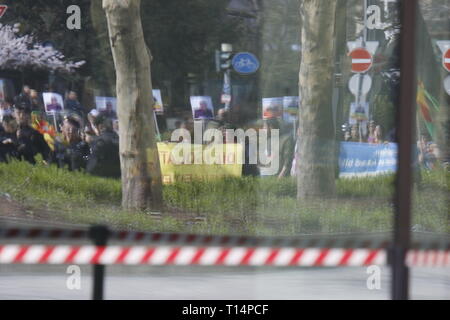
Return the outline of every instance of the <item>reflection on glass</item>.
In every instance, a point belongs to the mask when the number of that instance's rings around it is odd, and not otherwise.
[[[19,104],[34,113],[21,124],[37,130],[50,151],[44,158],[29,145],[24,148],[38,157],[35,166],[15,160],[24,156],[10,151],[1,165],[0,191],[11,196],[18,206],[28,205],[42,212],[39,219],[78,223],[105,223],[114,228],[220,234],[271,236],[296,236],[304,234],[387,232],[391,231],[393,179],[396,171],[395,115],[399,86],[398,40],[400,31],[397,1],[359,0],[335,1],[326,6],[313,7],[314,1],[281,0],[273,1],[215,1],[143,1],[131,11],[135,17],[124,22],[119,12],[100,1],[80,1],[81,30],[73,20],[70,29],[65,27],[69,16],[63,2],[55,7],[38,0],[31,8],[14,2],[2,20],[1,35],[19,39],[33,34],[31,41],[58,58],[52,65],[32,59],[19,65],[3,55],[0,64],[0,92],[3,98],[2,110],[10,110],[11,104]],[[443,97],[435,70],[443,69],[432,59],[420,65],[425,71],[420,79],[418,124],[420,173],[423,181],[442,179],[437,158],[445,152],[439,139],[441,130],[426,117],[445,113],[439,102]],[[440,218],[445,210],[443,205],[416,223],[427,230],[442,231],[445,225]],[[439,53],[433,41],[421,47]],[[40,15],[32,8],[42,6]],[[30,88],[38,92],[31,98]],[[26,59],[33,56],[25,51]]]
[[[450,74],[446,64],[447,58],[450,53],[450,20],[449,16],[450,10],[450,1],[431,0],[420,2],[420,8],[417,20],[418,31],[417,38],[417,107],[415,140],[417,144],[416,167],[416,188],[414,194],[414,212],[413,221],[415,230],[419,232],[430,232],[449,233],[449,203],[450,199],[448,163],[450,158],[449,147],[449,106],[450,100],[447,87]]]

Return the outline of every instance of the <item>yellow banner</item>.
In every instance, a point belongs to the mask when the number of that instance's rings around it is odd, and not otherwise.
[[[176,181],[182,181],[187,182],[195,180],[210,180],[219,179],[225,177],[241,177],[242,173],[243,155],[243,149],[241,144],[212,144],[208,146],[179,143],[158,143],[158,149],[162,175],[163,184],[170,184]]]

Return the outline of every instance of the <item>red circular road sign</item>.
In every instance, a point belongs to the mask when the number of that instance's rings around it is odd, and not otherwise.
[[[450,49],[446,49],[448,50],[444,53],[443,58],[443,64],[445,69],[450,72]]]
[[[349,53],[350,58],[351,56],[352,62],[351,60],[352,66],[352,72],[357,73],[363,73],[367,71],[371,68],[373,63],[373,59],[372,55],[367,49],[363,48],[356,48]]]

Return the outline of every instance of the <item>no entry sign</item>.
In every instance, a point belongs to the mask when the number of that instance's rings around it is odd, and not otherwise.
[[[450,72],[450,49],[447,49],[443,56],[443,64],[445,69]]]
[[[352,67],[351,68],[352,72],[357,73],[362,73],[366,72],[372,67],[373,61],[373,57],[372,55],[367,49],[363,48],[357,48],[352,50],[349,54],[351,58]]]
[[[0,18],[3,16],[6,11],[8,7],[5,5],[0,5]]]

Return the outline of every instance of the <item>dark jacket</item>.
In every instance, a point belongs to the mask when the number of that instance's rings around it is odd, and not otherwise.
[[[66,99],[64,104],[65,108],[65,111],[67,111],[75,113],[82,117],[84,116],[84,111],[82,106],[79,101],[76,100]]]
[[[21,106],[19,105],[25,104],[26,106],[26,108],[31,109],[32,105],[32,102],[30,96],[22,92],[19,95],[14,98],[14,102],[16,106]]]
[[[30,126],[26,125],[24,126],[20,126],[18,131],[17,140],[18,147],[17,147],[20,160],[21,159],[27,161],[32,164],[35,164],[36,162],[34,158],[37,154],[41,154],[44,160],[49,161],[51,160],[51,151],[44,138],[42,134],[41,134]]]
[[[83,141],[77,142],[67,145],[61,142],[57,141],[55,144],[55,148],[53,154],[53,162],[56,163],[59,168],[65,168],[67,167],[69,171],[76,171],[81,170],[86,168],[88,158],[90,154],[90,148],[88,144]]]
[[[17,147],[17,138],[16,133],[8,133],[4,131],[0,128],[0,163],[3,162],[9,162],[10,158],[14,158],[18,159],[19,157]],[[6,143],[5,145],[4,141],[10,139],[11,139],[12,143]]]
[[[107,131],[95,138],[91,145],[91,153],[88,160],[87,167],[87,172],[93,175],[104,177],[118,178],[121,176],[121,172],[119,150],[119,136],[113,131]]]

